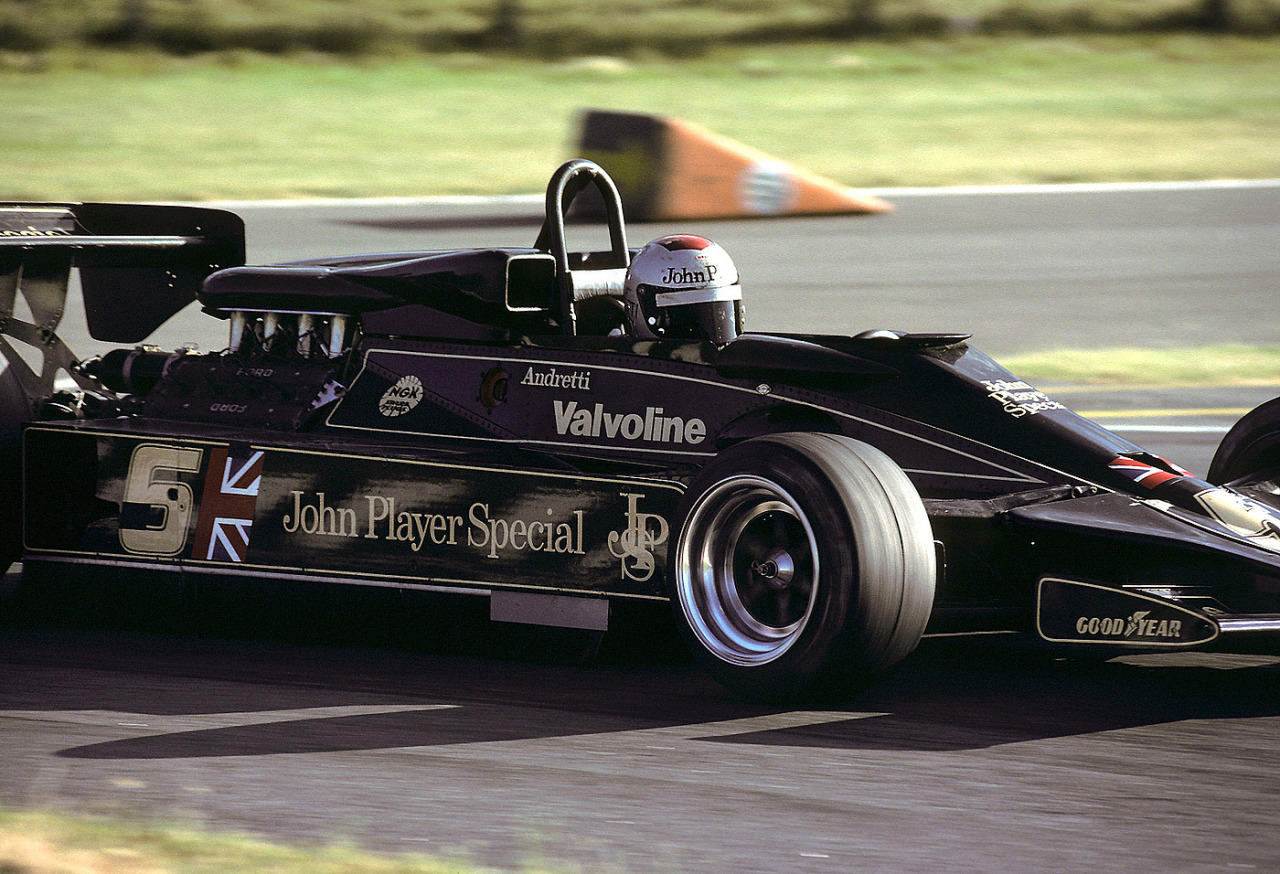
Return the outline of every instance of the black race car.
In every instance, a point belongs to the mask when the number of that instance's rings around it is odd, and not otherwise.
[[[739,334],[740,294],[730,265],[693,237],[667,239],[662,264],[628,247],[616,188],[595,164],[572,160],[551,178],[543,227],[533,247],[426,251],[246,268],[242,222],[213,209],[109,204],[0,204],[0,306],[8,367],[0,375],[2,482],[0,558],[31,569],[60,564],[292,581],[299,597],[316,581],[399,587],[488,597],[493,620],[603,630],[620,601],[668,601],[686,642],[721,682],[752,695],[781,695],[853,684],[908,655],[926,632],[1022,630],[1063,648],[1099,652],[1215,648],[1280,642],[1280,406],[1264,404],[1227,435],[1206,482],[1068,410],[969,346],[966,336],[874,330],[847,336]],[[229,325],[229,347],[213,355],[134,345],[194,299]],[[56,336],[72,268],[78,268],[91,334],[124,347],[79,361]],[[568,252],[564,216],[583,190],[600,194],[610,235],[609,252]]]

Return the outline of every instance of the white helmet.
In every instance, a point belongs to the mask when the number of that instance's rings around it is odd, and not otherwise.
[[[742,327],[741,292],[737,270],[727,253],[721,246],[701,236],[682,234],[662,237],[648,244],[636,254],[627,271],[624,288],[628,318],[635,336],[646,338],[698,339],[720,344],[727,343],[739,335]]]

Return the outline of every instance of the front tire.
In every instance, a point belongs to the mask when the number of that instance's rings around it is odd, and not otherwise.
[[[1280,397],[1262,404],[1241,418],[1223,438],[1213,458],[1207,477],[1208,481],[1216,485],[1225,484],[1262,470],[1280,466]]]
[[[752,697],[770,699],[845,692],[909,654],[919,641],[932,610],[936,573],[932,531],[920,497],[902,470],[883,451],[837,434],[786,433],[749,440],[727,449],[698,475],[681,504],[680,533],[671,564],[670,587],[677,624],[690,647],[721,684]]]

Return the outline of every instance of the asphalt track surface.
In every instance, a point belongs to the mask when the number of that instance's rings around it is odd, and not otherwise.
[[[0,804],[166,817],[292,839],[348,839],[376,849],[454,854],[501,868],[534,862],[583,871],[1274,871],[1280,842],[1280,657],[1174,654],[1085,663],[1040,657],[1007,639],[932,639],[881,683],[839,707],[814,711],[765,709],[734,700],[673,650],[657,616],[606,642],[594,664],[572,664],[582,640],[569,633],[506,632],[398,606],[338,601],[261,622],[253,607],[232,620],[184,615],[102,622],[91,616],[18,614],[12,598],[0,600]],[[1049,348],[1275,341],[1280,262],[1280,187],[901,196],[891,217],[704,223],[695,228],[725,244],[742,269],[753,329],[855,331],[870,327],[966,331],[994,355]],[[253,260],[274,261],[333,252],[528,244],[536,232],[536,204],[514,200],[488,204],[403,204],[246,210]],[[1070,406],[1112,416],[1105,421],[1188,466],[1205,467],[1231,414],[1172,415],[1169,410],[1234,410],[1280,393],[1280,388],[1187,390],[1157,387],[1129,393],[1063,395]],[[633,244],[675,228],[650,226],[631,229]],[[200,340],[220,346],[221,329]]]

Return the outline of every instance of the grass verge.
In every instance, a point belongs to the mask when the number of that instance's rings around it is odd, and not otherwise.
[[[574,150],[578,111],[594,106],[683,117],[854,187],[1273,177],[1280,176],[1280,40],[1167,35],[1039,39],[975,37],[893,44],[845,41],[786,46],[720,48],[696,60],[586,60],[546,63],[460,54],[340,64],[314,56],[283,58],[229,52],[180,60],[157,55],[90,53],[47,68],[0,67],[0,199],[204,199],[523,193],[540,191],[550,170]]]
[[[1015,374],[1032,382],[1110,385],[1280,385],[1280,346],[1254,346],[1223,344],[1196,348],[1151,349],[1062,350],[1002,357],[1000,363]]]
[[[474,865],[419,856],[379,855],[337,845],[310,847],[287,845],[241,835],[211,834],[181,825],[143,824],[104,819],[35,812],[0,813],[0,871],[4,874],[160,874],[257,874],[266,870],[279,874],[468,874],[482,870]]]
[[[803,0],[703,0],[692,7],[684,0],[369,0],[362,0],[357,13],[341,3],[318,3],[311,0],[45,0],[0,0],[0,50],[32,51],[109,46],[150,47],[175,55],[235,49],[277,54],[305,50],[360,57],[409,52],[490,50],[528,57],[561,58],[580,54],[582,45],[601,53],[632,55],[642,53],[691,58],[721,43],[760,44],[799,39],[865,37],[891,39],[976,33],[1056,34],[1157,32],[1199,30],[1264,34],[1280,31],[1280,4],[1275,0],[1220,0],[1217,13],[1205,0]]]

